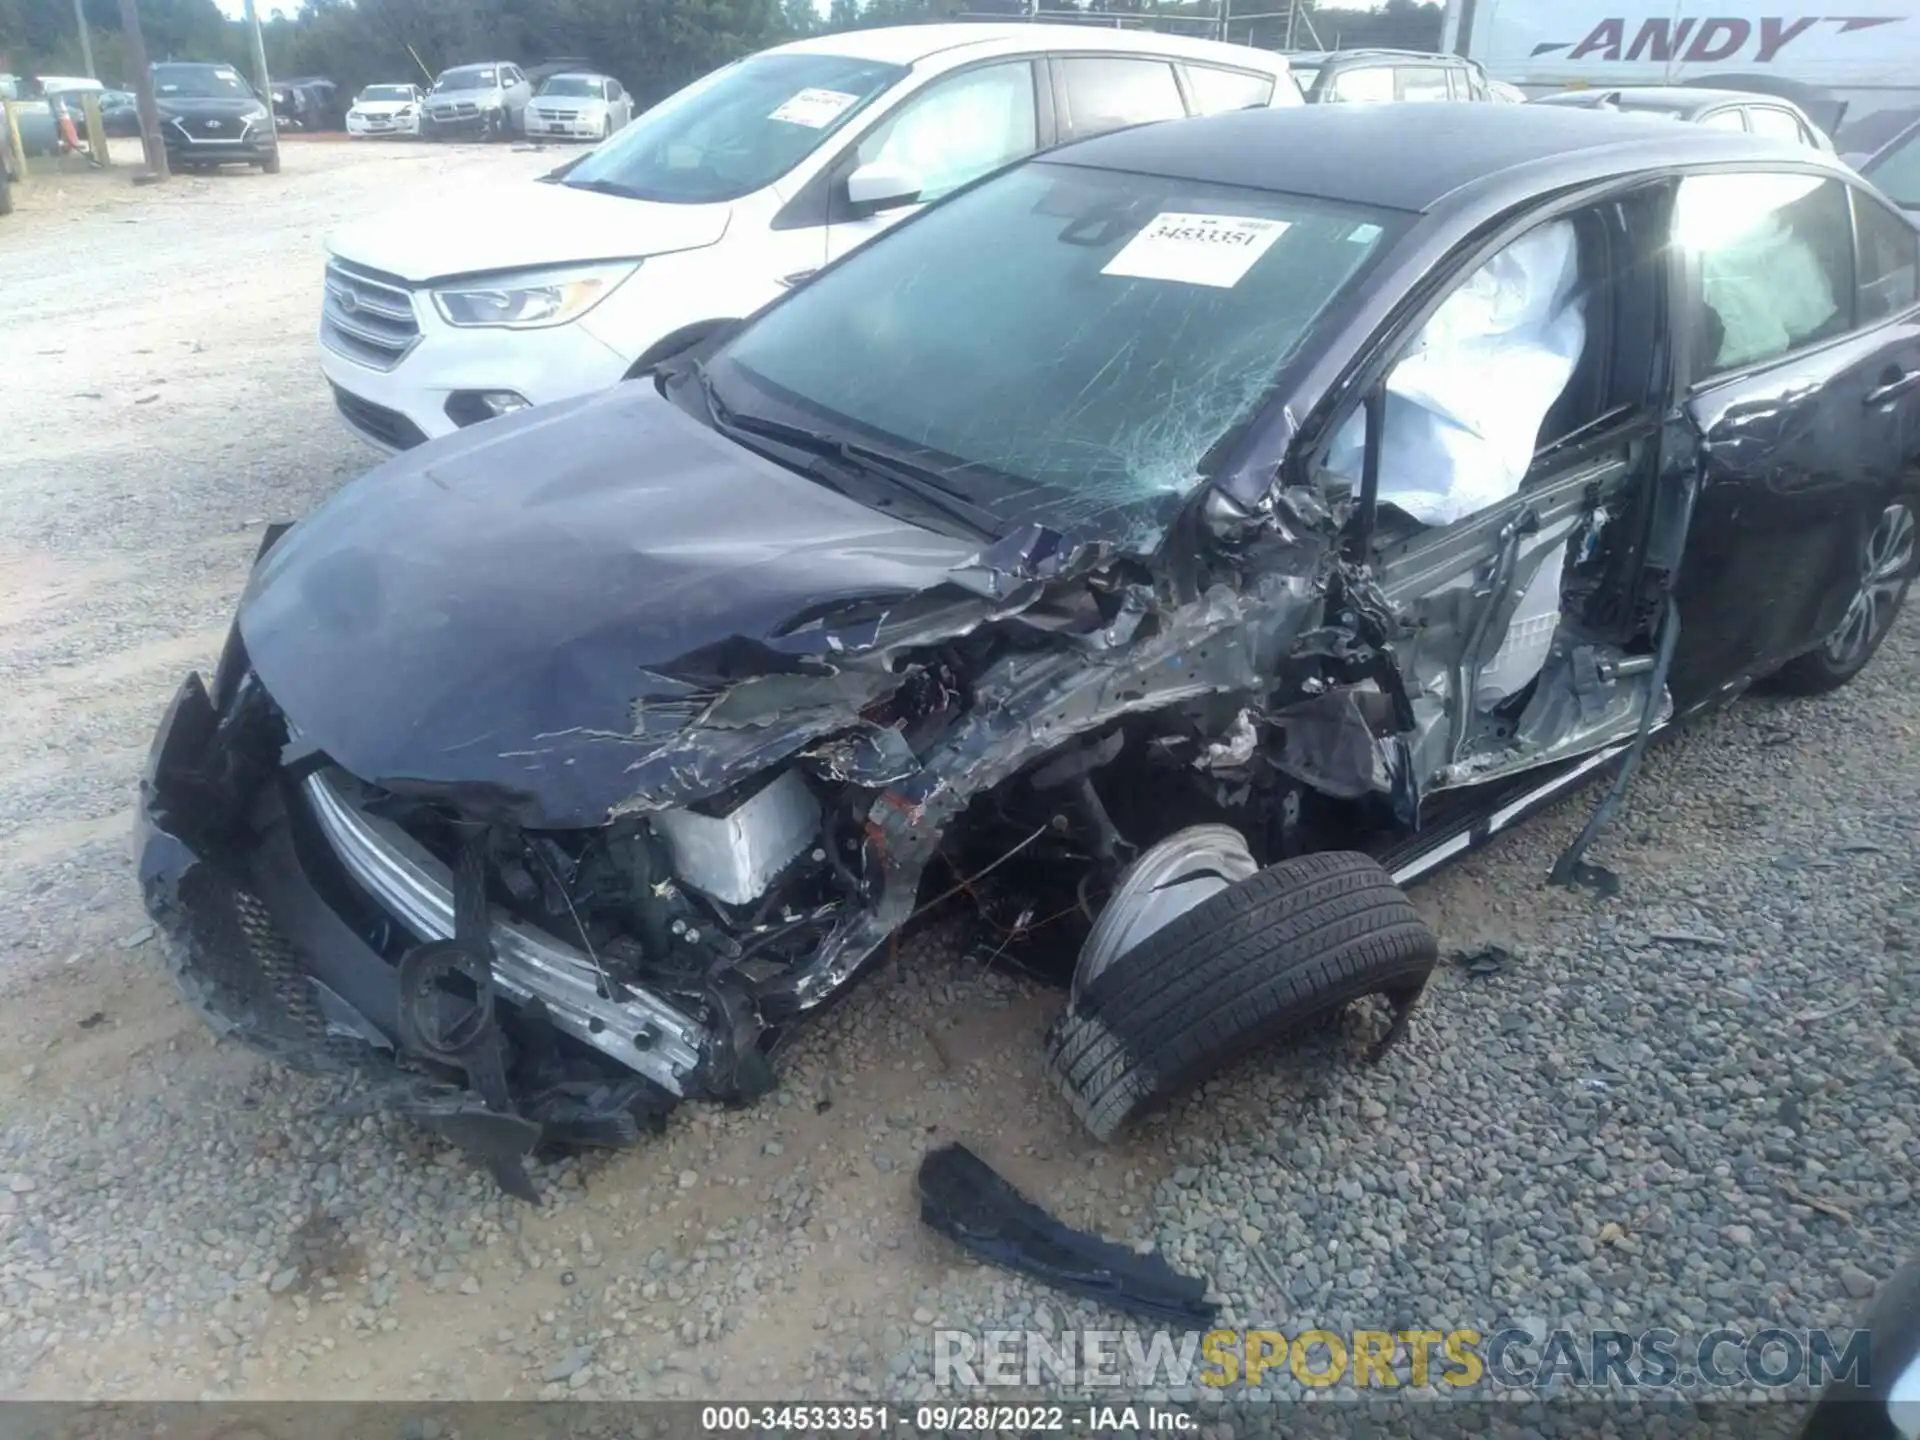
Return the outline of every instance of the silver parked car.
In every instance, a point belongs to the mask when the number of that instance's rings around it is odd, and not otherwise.
[[[518,66],[507,62],[487,62],[450,68],[439,75],[428,95],[420,126],[422,138],[435,139],[477,138],[483,140],[501,138],[520,132],[533,87]]]
[[[570,72],[549,76],[533,100],[526,114],[525,133],[530,137],[548,136],[597,140],[608,138],[632,118],[632,99],[617,80],[603,74]]]

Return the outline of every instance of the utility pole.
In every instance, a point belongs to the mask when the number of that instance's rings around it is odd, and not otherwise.
[[[152,183],[167,180],[169,171],[165,149],[160,133],[160,120],[154,95],[152,74],[140,22],[137,0],[120,0],[120,8],[126,64],[131,70],[141,127],[146,166],[144,177],[136,176],[136,183]]]
[[[277,121],[273,109],[271,85],[265,56],[263,36],[255,0],[245,0],[244,12],[250,35],[255,87],[267,109],[269,132],[277,134]]]
[[[85,74],[90,78],[98,79],[91,47],[89,30],[84,8],[84,0],[72,0],[80,41]]]

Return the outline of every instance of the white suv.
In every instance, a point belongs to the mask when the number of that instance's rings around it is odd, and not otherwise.
[[[728,65],[666,99],[572,164],[503,196],[498,185],[472,191],[463,201],[379,217],[332,236],[321,327],[322,366],[347,424],[377,447],[393,451],[518,408],[587,393],[644,370],[722,322],[746,316],[791,284],[962,184],[1043,147],[1118,127],[1222,110],[1302,104],[1284,56],[1249,48],[1159,34],[1036,24],[946,24],[866,30],[795,42]]]

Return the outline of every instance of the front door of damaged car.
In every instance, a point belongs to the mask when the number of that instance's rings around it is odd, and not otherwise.
[[[1454,259],[1455,285],[1383,350],[1393,358],[1366,388],[1385,387],[1377,435],[1359,396],[1335,425],[1322,462],[1325,475],[1359,492],[1370,450],[1379,460],[1370,546],[1382,590],[1409,623],[1398,651],[1405,684],[1417,701],[1416,758],[1425,788],[1488,779],[1522,765],[1598,747],[1630,731],[1642,706],[1629,687],[1587,706],[1532,705],[1555,676],[1547,667],[1556,636],[1604,661],[1645,640],[1648,616],[1631,602],[1641,564],[1639,545],[1653,501],[1659,423],[1669,390],[1659,363],[1668,187],[1644,184],[1517,220],[1491,247],[1482,242]]]
[[[1687,261],[1687,336],[1693,389],[1673,444],[1698,443],[1701,484],[1680,583],[1682,626],[1674,679],[1677,699],[1703,698],[1727,680],[1762,674],[1820,643],[1838,625],[1854,593],[1866,534],[1902,484],[1920,447],[1920,260],[1914,228],[1868,190],[1829,176],[1783,170],[1689,175],[1679,184],[1674,247]]]

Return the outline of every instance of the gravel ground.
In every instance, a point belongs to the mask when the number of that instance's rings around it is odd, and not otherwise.
[[[911,1173],[928,1143],[963,1138],[1056,1212],[1210,1274],[1232,1324],[1341,1329],[1556,1323],[1691,1330],[1846,1324],[1917,1239],[1920,760],[1920,628],[1907,621],[1860,683],[1820,702],[1748,701],[1658,750],[1598,853],[1627,884],[1607,903],[1541,889],[1540,876],[1594,799],[1576,798],[1416,893],[1447,949],[1505,948],[1498,973],[1441,972],[1405,1044],[1368,1070],[1346,1036],[1250,1063],[1108,1149],[1086,1140],[1040,1077],[1038,1038],[1058,998],[963,960],[953,935],[927,935],[804,1039],[775,1094],[745,1112],[690,1107],[638,1151],[538,1168],[545,1208],[505,1203],[458,1154],[387,1118],[337,1114],[326,1085],[287,1077],[206,1036],[165,985],[125,852],[129,797],[153,722],[182,669],[211,662],[263,520],[298,515],[370,459],[332,420],[312,355],[321,234],[382,200],[546,167],[524,151],[289,145],[286,174],[183,181],[137,194],[118,176],[36,191],[0,236],[8,442],[0,460],[0,1327],[0,1393],[42,1397],[906,1397],[932,1393],[931,1330],[1118,1326],[1115,1316],[975,1266],[917,1225]]]

